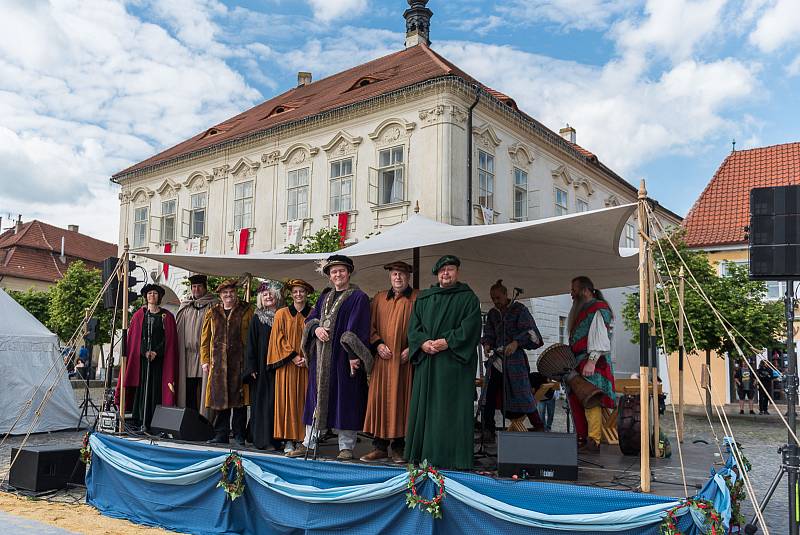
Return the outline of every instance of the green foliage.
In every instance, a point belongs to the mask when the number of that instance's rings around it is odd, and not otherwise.
[[[63,342],[67,343],[85,318],[85,309],[89,308],[102,289],[102,281],[101,272],[96,269],[87,269],[82,261],[76,261],[71,263],[64,276],[51,290],[50,309],[50,320],[48,327],[56,333]],[[99,321],[97,344],[107,343],[110,339],[112,311],[103,310],[102,302],[96,310],[94,315]],[[83,343],[82,335],[76,341],[77,346]]]
[[[305,238],[304,243],[300,246],[291,244],[287,247],[285,252],[289,254],[306,253],[321,253],[338,251],[341,247],[341,234],[338,228],[334,227],[324,228],[319,230],[314,234]]]
[[[50,301],[51,297],[49,289],[45,291],[41,291],[31,288],[26,291],[20,291],[12,290],[8,291],[9,296],[19,303],[24,308],[46,326],[48,326],[50,321]]]
[[[735,351],[733,342],[709,306],[693,286],[699,285],[720,313],[725,318],[756,348],[771,346],[781,327],[781,304],[764,300],[767,286],[762,281],[749,281],[746,267],[728,265],[728,276],[720,277],[703,252],[687,250],[682,231],[678,230],[669,235],[687,266],[684,303],[687,322],[691,327],[698,349],[705,351]],[[664,238],[654,247],[655,267],[660,276],[656,275],[656,283],[663,282],[656,291],[657,300],[656,315],[660,306],[666,349],[671,352],[678,350],[678,336],[676,323],[679,316],[678,297],[678,276],[681,262],[668,240]],[[639,343],[639,292],[628,295],[622,312],[626,328],[633,333],[632,342]],[[693,349],[693,340],[687,325],[684,332],[684,343],[688,350]],[[748,351],[742,338],[737,337],[737,342],[746,355]],[[661,338],[661,326],[656,323],[656,335]]]

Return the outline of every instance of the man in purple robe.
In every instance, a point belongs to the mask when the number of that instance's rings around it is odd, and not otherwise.
[[[363,428],[368,391],[367,375],[371,369],[373,360],[369,350],[370,318],[370,303],[367,295],[349,282],[354,269],[352,259],[342,255],[332,255],[322,263],[322,271],[330,279],[330,286],[323,290],[307,320],[303,335],[302,346],[309,363],[309,377],[303,419],[306,429],[304,443],[288,455],[292,457],[303,456],[309,448],[313,449],[321,432],[331,428],[338,434],[339,452],[337,460],[352,460],[357,432]]]

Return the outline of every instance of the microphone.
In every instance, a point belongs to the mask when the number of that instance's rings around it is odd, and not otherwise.
[[[524,290],[520,288],[516,287],[514,287],[514,291],[520,294],[524,293]]]

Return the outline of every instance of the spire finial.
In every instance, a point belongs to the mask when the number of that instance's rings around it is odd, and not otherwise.
[[[732,152],[735,152],[736,141],[734,137],[732,140]]]
[[[420,210],[419,201],[417,200],[415,204],[414,213],[417,214],[421,211]]]
[[[410,7],[405,11],[403,15],[406,21],[406,48],[420,44],[430,45],[430,20],[433,14],[431,10],[426,7],[428,0],[407,0]]]

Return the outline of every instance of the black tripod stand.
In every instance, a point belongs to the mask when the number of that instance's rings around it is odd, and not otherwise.
[[[85,346],[89,354],[89,358],[86,362],[84,368],[85,372],[82,376],[84,383],[84,394],[83,399],[79,407],[81,411],[78,422],[75,429],[80,431],[82,422],[85,418],[87,424],[89,424],[89,411],[90,407],[94,410],[94,414],[96,417],[99,413],[99,408],[94,402],[91,397],[89,382],[89,377],[91,369],[91,346]]]
[[[796,430],[796,409],[798,384],[797,367],[797,357],[795,349],[793,335],[794,313],[794,294],[793,281],[788,279],[784,298],[787,327],[787,340],[788,368],[784,382],[784,387],[787,403],[787,418],[790,429],[787,443],[778,450],[782,457],[781,467],[772,482],[767,492],[757,508],[763,513],[785,473],[788,480],[789,535],[798,535],[798,526],[800,522],[800,511],[797,506],[798,494],[798,474],[800,470],[800,450],[792,435]],[[756,515],[745,527],[745,534],[754,535],[758,529],[758,521]]]

